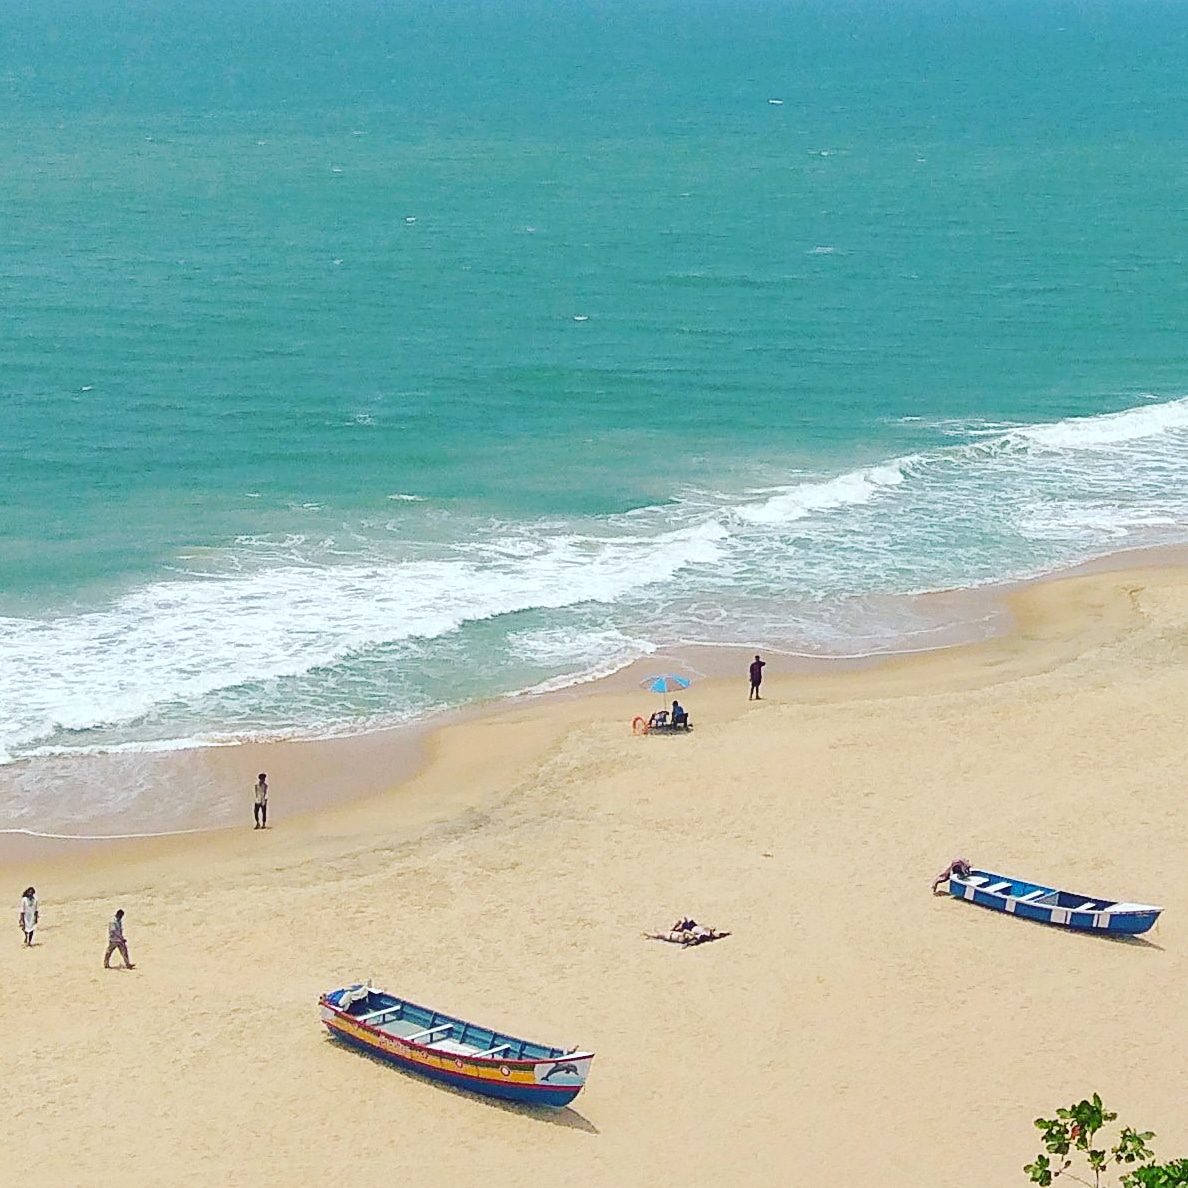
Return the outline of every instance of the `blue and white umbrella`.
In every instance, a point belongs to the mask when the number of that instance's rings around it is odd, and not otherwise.
[[[665,674],[646,678],[641,684],[649,691],[661,694],[665,694],[688,688],[690,684],[690,680],[675,674]]]

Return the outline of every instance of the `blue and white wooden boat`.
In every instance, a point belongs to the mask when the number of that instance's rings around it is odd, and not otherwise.
[[[979,905],[1040,922],[1079,930],[1129,934],[1142,934],[1152,927],[1163,909],[1152,905],[1097,899],[1011,878],[990,872],[973,869],[967,878],[951,873],[947,886],[951,895]]]
[[[547,1046],[504,1034],[412,1003],[362,984],[328,992],[320,998],[321,1017],[334,1039],[427,1077],[473,1092],[512,1101],[562,1107],[572,1101],[584,1086],[594,1055],[590,1052]]]

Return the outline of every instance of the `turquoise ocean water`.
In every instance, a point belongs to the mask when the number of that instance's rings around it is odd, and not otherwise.
[[[1188,540],[1188,283],[1184,213],[1188,206],[1188,7],[1182,4],[665,2],[453,3],[14,0],[0,18],[0,756],[5,763],[80,752],[357,730],[512,691],[579,679],[679,642],[743,643],[796,653],[851,654],[927,646],[953,625],[925,612],[913,595],[1037,575],[1116,550]]]

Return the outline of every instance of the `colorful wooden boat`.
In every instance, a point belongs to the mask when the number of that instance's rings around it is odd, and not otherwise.
[[[401,999],[368,986],[358,985],[328,992],[320,998],[321,1018],[336,1040],[430,1078],[485,1095],[513,1101],[563,1107],[573,1100],[585,1085],[594,1053],[538,1044],[489,1029]]]
[[[974,869],[965,877],[950,873],[947,886],[951,895],[979,905],[1040,922],[1079,930],[1129,934],[1140,934],[1150,929],[1164,909],[1151,905],[1095,899],[981,870]]]

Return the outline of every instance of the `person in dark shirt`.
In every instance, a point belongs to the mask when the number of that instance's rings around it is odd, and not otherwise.
[[[750,692],[749,699],[761,699],[759,690],[762,682],[765,663],[757,653],[749,667],[750,683]]]
[[[671,710],[671,722],[674,727],[688,727],[688,712],[674,699]]]

